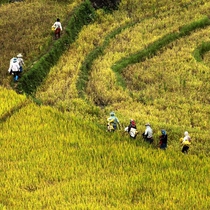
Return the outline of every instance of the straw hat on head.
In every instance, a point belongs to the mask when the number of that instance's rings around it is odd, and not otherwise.
[[[146,123],[145,126],[150,126],[150,123]]]
[[[110,114],[110,116],[115,116],[115,113],[112,111]]]
[[[23,57],[21,53],[20,52],[17,56],[18,58],[22,58]]]

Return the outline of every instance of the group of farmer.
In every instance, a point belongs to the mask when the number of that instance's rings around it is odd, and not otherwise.
[[[23,71],[23,67],[24,63],[23,57],[21,53],[20,52],[17,56],[10,59],[9,69],[8,70],[9,74],[13,75],[14,81],[15,82],[17,82],[20,76]]]
[[[13,75],[14,81],[15,82],[17,82],[20,77],[22,72],[23,72],[23,64],[24,66],[23,56],[20,52],[17,56],[10,59],[9,68],[8,70],[9,74]],[[61,38],[60,37],[62,29],[62,24],[61,26],[60,20],[58,17],[57,19],[54,24],[53,23],[52,29],[54,32],[55,39]]]
[[[10,65],[8,71],[8,72],[14,76],[14,81],[17,82],[23,70],[24,60],[23,62],[23,57],[21,53],[20,52],[17,56],[10,59]],[[120,123],[114,112],[111,112],[109,117],[107,120],[107,130],[111,132],[115,131],[119,125],[120,128]],[[123,130],[126,132],[130,135],[130,137],[135,139],[139,132],[137,130],[136,124],[134,120],[130,118],[130,124]],[[149,122],[144,125],[146,126],[145,130],[142,134],[144,141],[149,142],[151,145],[153,142],[153,131]],[[189,149],[189,147],[191,143],[191,139],[188,132],[186,130],[184,133],[184,138],[180,138],[180,142],[183,144],[182,151],[183,153],[187,153]],[[54,32],[55,39],[61,38],[60,37],[62,29],[62,26],[59,18],[57,18],[57,19],[53,25],[52,24],[52,29]],[[166,130],[162,129],[161,130],[161,134],[159,137],[159,142],[158,147],[161,149],[166,149],[167,147],[167,135]]]
[[[113,132],[119,127],[120,129],[121,125],[119,121],[114,112],[111,112],[109,117],[107,119],[107,129],[109,132]],[[153,139],[153,131],[151,126],[150,123],[146,123],[145,126],[145,130],[142,134],[144,141],[149,143],[152,144],[154,140]],[[188,153],[189,147],[191,143],[191,138],[188,132],[186,130],[184,133],[184,137],[182,138],[180,138],[180,142],[182,145],[182,152],[184,153]],[[129,124],[124,130],[126,132],[130,135],[131,138],[135,139],[139,132],[138,132],[136,124],[134,120],[132,119],[130,119],[130,123]],[[158,147],[161,149],[165,150],[167,147],[167,143],[168,139],[167,134],[165,129],[161,129],[161,135],[159,136],[159,140]]]

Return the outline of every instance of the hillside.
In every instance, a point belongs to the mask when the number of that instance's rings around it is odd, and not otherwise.
[[[1,129],[0,138],[0,176],[0,209],[137,209],[145,210],[170,209],[210,209],[209,165],[210,133],[210,61],[209,57],[210,47],[210,21],[209,16],[210,2],[197,0],[155,1],[122,0],[114,10],[101,9],[88,1],[58,1],[26,0],[22,2],[0,5],[2,35],[0,39],[1,50],[0,81],[0,125]],[[11,75],[7,73],[10,58],[21,52],[25,62],[24,71],[18,83],[14,83]],[[106,119],[111,111],[115,112],[121,123],[121,128],[113,133],[106,132]],[[182,154],[179,140],[187,129],[193,141],[188,154]],[[131,118],[136,121],[139,134],[135,140],[130,138],[123,130]],[[148,121],[151,125],[154,133],[154,143],[150,145],[143,141],[141,136]],[[59,40],[54,40],[51,27],[57,17],[60,17],[64,29]],[[157,149],[161,129],[166,129],[168,136],[168,146],[166,150]]]

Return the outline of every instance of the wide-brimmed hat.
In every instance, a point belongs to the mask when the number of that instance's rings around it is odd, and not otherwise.
[[[115,116],[115,113],[112,111],[110,114],[110,116]]]
[[[189,135],[188,131],[185,131],[184,133],[184,137],[185,136]]]
[[[23,57],[24,56],[20,53],[16,56],[19,58]]]
[[[146,123],[145,126],[150,126],[150,123]]]

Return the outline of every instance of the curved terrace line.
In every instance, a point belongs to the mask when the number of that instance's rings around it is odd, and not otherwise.
[[[194,50],[193,55],[196,60],[196,61],[201,62],[203,59],[204,54],[209,51],[210,51],[210,41],[208,42],[204,42]]]
[[[125,87],[125,82],[121,74],[124,68],[125,68],[129,65],[142,62],[143,61],[148,58],[155,56],[158,51],[169,44],[170,43],[180,38],[191,34],[195,30],[200,28],[204,28],[210,25],[210,18],[206,17],[200,20],[196,21],[195,21],[187,25],[180,27],[179,32],[173,33],[168,34],[164,36],[156,41],[148,45],[148,47],[133,54],[127,57],[122,58],[111,66],[111,69],[115,72],[117,76],[118,84],[124,87]],[[210,44],[208,46],[210,49]],[[201,51],[199,52],[205,52],[203,51],[205,50]]]
[[[13,114],[17,112],[24,107],[25,107],[31,102],[27,100],[26,100],[24,101],[18,105],[14,106],[9,110],[3,114],[2,115],[0,119],[0,124],[5,122],[8,118],[12,117]]]
[[[124,25],[115,29],[111,32],[104,38],[104,42],[100,45],[93,49],[86,57],[82,64],[82,65],[80,69],[80,74],[77,83],[77,89],[78,91],[80,96],[83,96],[84,91],[88,80],[89,72],[94,61],[96,59],[101,55],[102,55],[105,49],[109,44],[112,38],[116,38],[114,37],[119,34],[124,30],[133,26],[138,23],[137,21],[135,22],[131,22]]]

